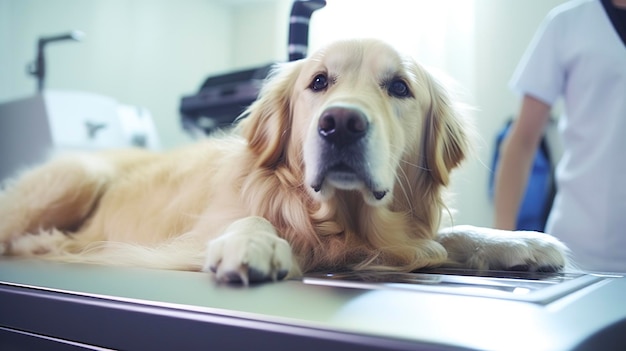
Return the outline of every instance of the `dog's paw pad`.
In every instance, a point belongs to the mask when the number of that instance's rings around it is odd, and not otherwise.
[[[250,282],[261,282],[271,280],[271,276],[261,271],[254,268],[249,268],[247,274],[248,278]]]
[[[519,265],[515,265],[506,269],[507,271],[526,272],[530,271],[531,268],[530,265],[525,264],[521,264]]]
[[[219,281],[230,284],[235,284],[250,285],[250,284],[281,280],[286,277],[288,272],[286,270],[282,270],[279,272],[272,272],[268,274],[253,268],[249,268],[246,273],[245,269],[233,271],[221,272],[218,274],[219,278]],[[219,273],[217,267],[211,267],[211,271],[214,273]]]
[[[286,270],[279,270],[277,273],[276,278],[277,280],[281,280],[285,279],[288,274],[288,271]]]
[[[520,237],[507,243],[501,252],[507,255],[506,257],[517,264],[512,264],[505,270],[514,271],[525,271],[530,272],[553,273],[558,272],[563,270],[567,263],[567,248],[560,242],[553,237],[544,233],[528,232],[516,232]]]
[[[261,282],[281,280],[287,277],[292,264],[292,255],[290,245],[283,239],[278,237],[273,231],[265,230],[259,230],[258,225],[252,228],[244,227],[245,230],[238,230],[243,226],[237,226],[222,236],[209,242],[206,261],[204,270],[213,272],[218,281],[228,283],[240,283],[244,285]]]
[[[249,281],[247,276],[242,274],[240,273],[242,272],[230,271],[232,272],[227,272],[222,275],[222,279],[221,280],[228,283],[242,283],[245,285],[247,285]]]
[[[549,273],[563,271],[568,265],[568,247],[552,236],[544,233],[525,231],[506,231],[470,226],[456,226],[440,231],[438,240],[447,249],[449,260],[470,269],[487,270],[500,270],[526,272],[544,272]]]
[[[562,271],[564,268],[564,266],[560,265],[548,265],[544,266],[540,266],[537,268],[537,272],[544,273],[554,273]]]

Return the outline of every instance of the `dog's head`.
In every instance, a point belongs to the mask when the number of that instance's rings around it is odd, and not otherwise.
[[[336,191],[359,191],[367,203],[374,206],[390,203],[394,197],[403,197],[411,203],[423,196],[424,187],[448,185],[449,172],[463,160],[468,142],[462,121],[457,115],[446,92],[423,68],[412,59],[402,56],[390,46],[378,40],[353,40],[337,42],[322,49],[305,59],[279,66],[263,88],[259,98],[250,108],[240,127],[257,157],[258,166],[270,168],[286,165],[296,170],[305,169],[300,178],[313,197],[323,201],[333,196]]]

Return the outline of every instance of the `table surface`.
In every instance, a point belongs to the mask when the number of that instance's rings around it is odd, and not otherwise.
[[[1,258],[0,263],[0,286],[33,289],[64,295],[82,296],[145,306],[270,323],[281,326],[293,326],[394,340],[418,344],[422,343],[470,349],[544,350],[569,350],[617,323],[621,334],[626,336],[626,280],[616,275],[504,275],[500,273],[474,276],[465,271],[449,271],[409,274],[391,274],[371,273],[358,275],[343,273],[309,275],[303,279],[261,284],[245,287],[217,283],[207,273],[170,271],[93,265],[56,263],[30,259]]]

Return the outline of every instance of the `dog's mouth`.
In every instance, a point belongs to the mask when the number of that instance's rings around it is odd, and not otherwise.
[[[354,190],[367,189],[377,201],[384,198],[388,191],[383,189],[377,189],[369,173],[361,166],[357,164],[351,165],[345,162],[341,162],[325,167],[322,171],[318,173],[318,176],[311,186],[315,192],[320,192],[325,182],[337,189],[350,190]]]

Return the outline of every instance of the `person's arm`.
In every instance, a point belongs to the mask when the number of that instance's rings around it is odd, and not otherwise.
[[[528,180],[532,164],[545,127],[549,120],[551,107],[547,104],[526,94],[523,99],[518,118],[512,123],[511,130],[501,145],[499,166],[496,171],[494,201],[495,213],[494,226],[499,229],[513,230],[516,226],[516,221]]]

